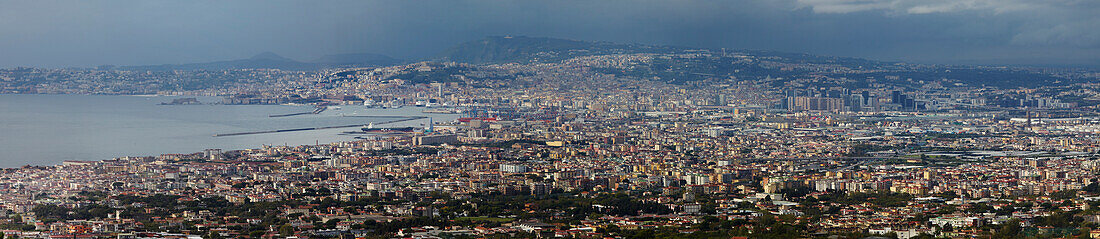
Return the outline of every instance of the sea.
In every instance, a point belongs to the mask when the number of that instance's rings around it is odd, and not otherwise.
[[[228,150],[258,148],[268,145],[304,145],[356,140],[356,134],[345,134],[350,131],[360,131],[358,127],[214,137],[220,134],[337,126],[366,125],[376,121],[376,126],[396,127],[403,126],[422,126],[428,123],[428,119],[411,120],[383,125],[379,123],[419,116],[427,116],[438,122],[456,120],[459,115],[421,113],[425,108],[408,106],[395,109],[368,108],[364,106],[342,105],[317,114],[277,117],[269,116],[313,111],[314,107],[306,105],[222,105],[220,97],[165,96],[48,95],[0,95],[0,168],[20,167],[26,165],[55,165],[68,160],[102,160],[126,156],[156,156],[162,154],[201,152],[206,149]],[[189,105],[160,105],[180,98],[197,98],[203,104]]]

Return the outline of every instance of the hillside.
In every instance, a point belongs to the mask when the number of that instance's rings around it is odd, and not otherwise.
[[[351,54],[336,54],[323,56],[310,62],[313,63],[332,67],[349,66],[353,67],[362,66],[383,66],[396,65],[404,63],[406,62],[404,60],[396,59],[386,55],[366,53],[355,53]]]
[[[652,46],[633,44],[624,44],[604,42],[593,42],[550,38],[515,36],[497,36],[459,44],[441,52],[435,58],[441,61],[449,61],[474,64],[503,63],[516,62],[555,62],[581,56],[613,54],[646,53],[667,53],[674,52],[677,48],[661,46]]]
[[[493,37],[462,43],[448,49],[437,55],[437,61],[476,64],[523,63],[561,63],[565,60],[581,57],[600,57],[604,60],[584,59],[590,63],[585,65],[599,72],[623,77],[652,79],[674,84],[685,84],[701,81],[721,81],[753,79],[775,79],[772,85],[779,86],[789,83],[791,79],[811,79],[824,77],[840,79],[826,82],[813,80],[797,83],[806,86],[819,86],[866,87],[876,82],[912,88],[920,87],[926,82],[938,81],[971,86],[1028,87],[1050,84],[1066,84],[1087,80],[1049,74],[1027,69],[1002,67],[921,65],[879,61],[856,58],[755,50],[736,50],[693,48],[569,40],[561,39],[517,36],[513,37]],[[644,56],[630,56],[639,53],[651,53]]]
[[[246,59],[219,61],[199,63],[132,66],[122,66],[118,69],[127,70],[151,71],[188,70],[220,70],[243,69],[274,69],[298,71],[304,71],[317,70],[326,68],[349,67],[387,66],[405,63],[404,61],[392,58],[384,55],[363,53],[359,54],[344,54],[326,55],[312,61],[304,62],[280,56],[269,51]]]

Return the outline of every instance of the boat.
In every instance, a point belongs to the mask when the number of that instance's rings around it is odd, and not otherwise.
[[[378,127],[374,127],[373,122],[360,129],[364,132],[411,132],[415,130],[417,128],[411,127],[384,127],[380,128]]]
[[[399,103],[395,102],[389,102],[383,105],[382,106],[383,109],[398,109],[402,107],[403,106]]]
[[[422,111],[422,113],[426,113],[445,114],[455,114],[462,113],[462,111],[458,109],[450,108],[433,108],[431,109],[427,109]]]

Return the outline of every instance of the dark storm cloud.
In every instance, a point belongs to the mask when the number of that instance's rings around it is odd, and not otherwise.
[[[433,1],[0,1],[0,67],[21,66],[90,66],[102,64],[132,65],[193,62],[241,58],[268,51],[304,61],[331,53],[373,52],[405,58],[426,58],[453,44],[493,35],[521,35],[718,48],[762,49],[933,63],[1100,65],[1100,16],[1100,4],[1091,0],[759,0],[728,1],[688,0],[677,1],[615,0],[587,1]]]

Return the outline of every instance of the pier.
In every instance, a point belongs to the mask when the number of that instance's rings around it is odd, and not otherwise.
[[[304,131],[315,130],[330,129],[341,128],[362,127],[362,124],[356,124],[354,125],[326,126],[322,127],[300,128],[290,129],[270,130],[262,131],[242,132],[236,133],[214,134],[213,137],[223,137],[231,136],[252,135],[259,134],[276,133],[287,132]],[[403,119],[399,119],[388,121],[380,122],[376,122],[376,124],[387,124],[422,119],[428,118],[429,117],[418,116],[413,117],[407,117]],[[384,116],[361,116],[364,117],[386,117]]]
[[[319,114],[328,108],[326,107],[328,106],[319,106],[312,111],[310,112],[304,112],[285,114],[269,115],[269,117],[284,117],[301,115],[314,114]]]

